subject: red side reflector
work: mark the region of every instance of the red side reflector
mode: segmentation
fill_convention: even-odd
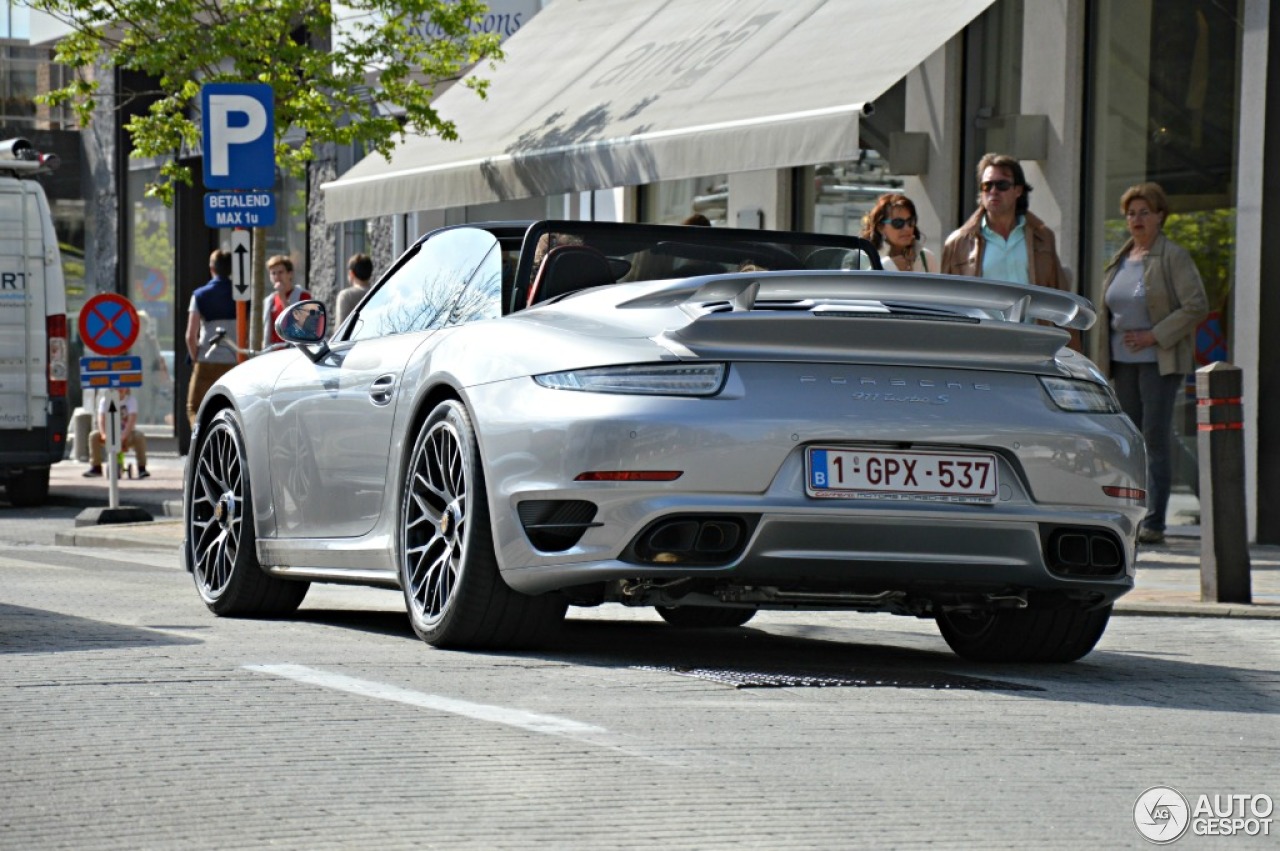
[[[67,380],[69,376],[67,337],[67,324],[65,314],[54,314],[46,316],[47,355],[47,373],[48,395],[53,399],[67,396]]]
[[[578,475],[574,480],[583,482],[600,481],[662,482],[676,480],[682,475],[682,471],[589,471]]]
[[[1141,489],[1116,486],[1103,486],[1103,491],[1109,496],[1124,499],[1130,499],[1142,502],[1146,500],[1147,492]]]

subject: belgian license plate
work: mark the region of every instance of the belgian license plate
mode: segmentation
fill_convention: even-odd
[[[818,498],[934,500],[952,502],[993,502],[998,492],[997,461],[994,455],[978,453],[949,453],[811,448],[807,452],[808,494]]]

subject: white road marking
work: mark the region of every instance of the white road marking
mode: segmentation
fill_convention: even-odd
[[[357,678],[294,664],[250,664],[242,666],[247,670],[280,677],[307,684],[377,699],[391,701],[512,727],[536,733],[563,737],[674,767],[687,767],[692,763],[720,762],[718,759],[654,747],[645,742],[628,742],[626,737],[617,735],[602,727],[561,717],[496,705],[475,703],[445,696],[429,694],[374,681]]]
[[[544,715],[507,707],[475,703],[437,695],[428,694],[377,682],[290,664],[246,665],[246,669],[270,674],[301,682],[383,700],[392,701],[552,735],[569,736],[607,733],[604,728],[550,715]]]
[[[0,569],[29,569],[52,570],[64,570],[79,569],[60,565],[43,562],[31,561],[0,556]]]

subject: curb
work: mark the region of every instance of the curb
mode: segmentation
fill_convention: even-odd
[[[66,531],[56,532],[54,537],[56,545],[113,549],[155,549],[176,552],[181,545],[183,526],[181,519],[158,519],[150,522],[81,527]]]
[[[1113,615],[1161,617],[1237,618],[1252,619],[1269,619],[1280,620],[1280,606],[1268,604],[1220,603],[1212,602],[1188,602],[1166,603],[1142,601],[1126,602],[1123,598],[1115,604]]]

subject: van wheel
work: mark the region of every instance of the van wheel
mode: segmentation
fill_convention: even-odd
[[[6,490],[10,503],[17,507],[27,507],[43,505],[47,501],[49,492],[50,468],[28,468],[10,477],[6,486]]]

